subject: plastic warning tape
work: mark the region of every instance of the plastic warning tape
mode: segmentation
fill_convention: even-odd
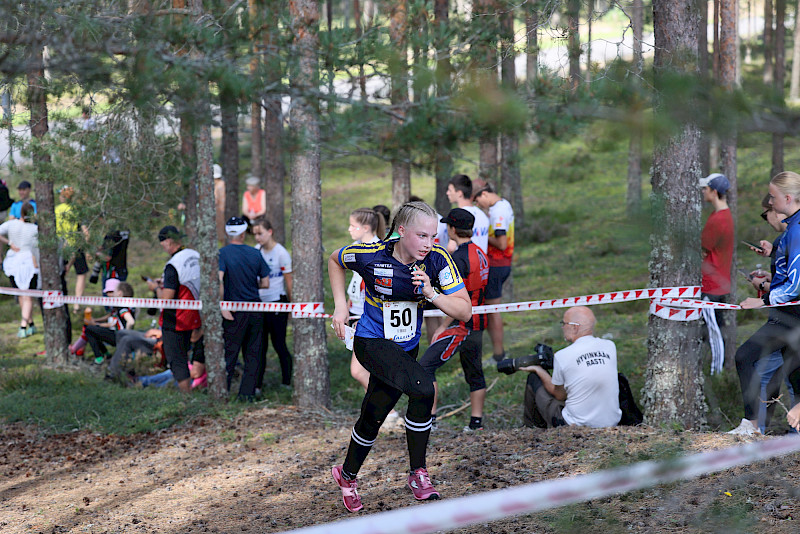
[[[681,286],[650,289],[642,289],[618,291],[581,296],[504,304],[488,305],[473,307],[473,314],[485,313],[514,312],[533,310],[555,309],[582,305],[585,306],[624,302],[648,299],[682,298],[687,299],[696,297],[700,295],[700,286]],[[441,316],[446,315],[439,310],[425,311],[425,316]]]
[[[701,310],[694,308],[675,308],[668,306],[661,305],[657,301],[653,300],[650,305],[650,312],[651,314],[664,319],[676,321],[691,321],[699,319],[701,316]]]
[[[800,437],[792,435],[719,450],[701,453],[661,462],[651,461],[585,475],[545,481],[453,499],[425,503],[424,512],[416,506],[290,531],[294,534],[331,534],[345,532],[352,534],[423,534],[454,529],[540,511],[626,492],[695,477],[800,451]],[[339,494],[331,480],[331,500],[334,491]]]

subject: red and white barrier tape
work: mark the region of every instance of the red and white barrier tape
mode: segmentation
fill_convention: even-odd
[[[331,534],[343,532],[350,534],[424,534],[498,520],[512,516],[538,512],[549,509],[694,477],[800,451],[800,436],[787,436],[714,451],[706,452],[661,462],[645,462],[615,469],[567,478],[551,480],[449,500],[431,502],[424,505],[424,515],[416,506],[290,531],[293,534]],[[336,491],[331,481],[331,500]]]
[[[699,309],[675,308],[659,304],[657,301],[653,300],[650,305],[650,314],[654,315],[663,319],[678,321],[691,321],[699,319],[701,316],[701,310]]]
[[[557,309],[582,305],[585,306],[624,302],[647,299],[682,298],[692,298],[700,295],[700,286],[682,286],[651,289],[642,289],[619,291],[565,298],[492,305],[473,307],[473,314],[482,313],[513,312],[532,310]],[[444,316],[440,310],[426,311],[424,316]]]

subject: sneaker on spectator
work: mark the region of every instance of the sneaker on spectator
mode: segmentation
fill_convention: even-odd
[[[440,494],[435,489],[425,468],[419,468],[408,475],[407,485],[411,489],[415,499],[420,500],[435,500],[440,498]]]
[[[363,508],[360,497],[357,491],[357,480],[348,480],[343,477],[342,473],[343,465],[338,465],[331,468],[332,475],[335,481],[341,490],[344,505],[349,512],[356,512]]]
[[[761,433],[758,427],[754,426],[751,421],[743,418],[739,426],[732,430],[726,433],[732,435],[751,436],[756,434],[761,435]]]
[[[22,339],[28,336],[27,331],[28,330],[24,327],[20,327],[17,332],[17,337]]]
[[[468,425],[463,428],[463,432],[466,433],[471,433],[484,431],[482,426],[474,428]]]
[[[35,334],[37,331],[36,327],[33,325],[29,325],[26,329],[26,336],[30,336]]]
[[[95,356],[94,362],[95,364],[100,365],[104,363],[105,359],[101,356],[97,356],[96,358]]]

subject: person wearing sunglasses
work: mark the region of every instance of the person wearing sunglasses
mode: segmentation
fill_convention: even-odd
[[[613,341],[594,337],[595,316],[588,307],[579,306],[567,309],[560,323],[564,338],[571,345],[555,353],[552,377],[545,369],[538,365],[526,366],[519,369],[530,373],[526,384],[524,422],[526,426],[551,427],[571,425],[600,428],[616,426],[620,421],[622,414],[619,401],[619,384],[616,347]]]
[[[736,428],[728,432],[735,435],[752,435],[757,427],[759,432],[765,434],[775,408],[775,403],[766,402],[779,396],[781,382],[779,373],[784,363],[783,355],[781,350],[775,350],[766,357],[759,359],[756,365],[756,369],[760,377],[760,402],[758,406],[757,425],[752,425],[749,420],[745,420]],[[769,292],[772,280],[776,272],[776,254],[781,238],[787,227],[784,221],[785,217],[771,208],[771,195],[767,194],[762,201],[762,209],[761,218],[769,224],[780,235],[772,242],[765,240],[760,240],[759,248],[749,247],[758,255],[770,258],[770,272],[755,270],[750,273],[748,278],[759,296]],[[769,320],[780,321],[780,313],[779,309],[771,308],[769,314]],[[793,391],[787,379],[788,392],[793,396]],[[737,364],[737,369],[744,366]],[[746,353],[736,353],[741,356]],[[743,374],[739,372],[741,380]]]

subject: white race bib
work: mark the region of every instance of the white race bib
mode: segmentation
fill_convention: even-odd
[[[383,323],[385,338],[400,343],[413,339],[416,335],[418,307],[416,302],[404,301],[385,301],[383,304]]]

